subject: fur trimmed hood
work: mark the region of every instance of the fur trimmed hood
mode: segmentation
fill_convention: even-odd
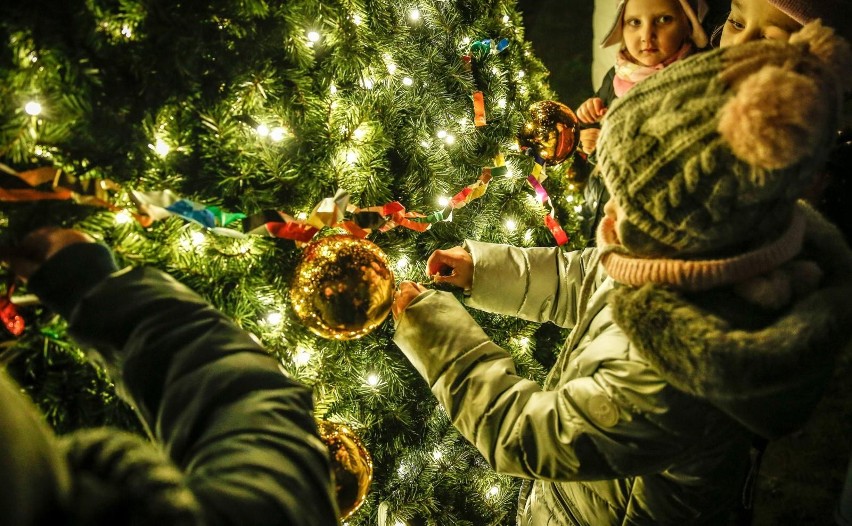
[[[838,230],[812,210],[807,210],[807,229],[802,258],[816,262],[824,274],[817,290],[781,309],[774,311],[758,307],[727,289],[688,295],[660,286],[650,284],[637,288],[623,286],[616,292],[613,303],[615,320],[632,342],[673,386],[687,393],[709,401],[752,431],[767,438],[775,438],[801,427],[818,401],[833,369],[835,358],[849,343],[852,332],[852,253]]]

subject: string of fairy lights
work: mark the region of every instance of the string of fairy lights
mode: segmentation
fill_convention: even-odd
[[[412,89],[428,81],[419,79],[400,65],[391,53],[382,53],[383,71],[367,71],[359,83],[362,90],[393,89]],[[32,155],[49,162],[54,157],[51,148],[38,143],[38,130],[45,120],[61,118],[46,100],[35,93],[27,93],[20,109],[30,118],[27,136],[32,138]],[[465,134],[476,133],[476,127],[466,113],[448,118],[419,141],[420,147],[426,150],[436,147],[455,148]],[[362,148],[370,143],[375,130],[369,121],[363,121],[354,126],[340,126],[340,135],[347,138],[340,143],[339,158],[344,164],[354,168],[361,162]],[[267,115],[255,117],[251,131],[255,140],[272,147],[298,138],[295,131],[283,118]],[[172,154],[186,148],[171,131],[168,116],[162,115],[154,125],[147,147],[159,161],[167,161]],[[322,362],[317,346],[307,341],[300,341],[290,350],[290,359],[297,376],[304,378],[315,377]],[[274,333],[287,325],[287,310],[281,297],[268,297],[269,309],[257,325],[265,331],[258,340],[274,339]],[[484,469],[477,490],[486,503],[498,501],[505,493],[510,480]],[[400,279],[419,279],[422,265],[413,254],[389,254],[392,266]],[[189,253],[203,250],[211,234],[189,224],[176,248]],[[524,226],[517,217],[504,217],[502,226],[510,239],[517,244],[530,245],[533,241],[533,228]],[[127,20],[116,22],[105,19],[100,26],[115,39],[133,40],[137,35],[136,26]],[[518,92],[524,97],[532,90],[524,83],[533,82],[522,68],[510,75],[495,63],[490,70],[495,78],[518,83]],[[368,370],[363,372],[361,381],[365,389],[379,392],[394,380],[385,376],[389,371]],[[304,30],[304,49],[309,52],[323,46],[326,39],[321,29],[311,27]],[[255,238],[233,239],[235,253],[243,257],[253,257],[258,251]],[[405,22],[412,25],[429,24],[428,9],[412,6],[405,13]],[[525,178],[522,156],[507,158],[505,178]],[[125,229],[138,228],[131,213],[123,211],[111,212],[116,226]],[[334,110],[347,103],[341,96],[341,89],[332,82],[326,95],[330,109]],[[576,213],[582,209],[575,185],[568,185],[568,193],[563,197]],[[529,352],[533,341],[527,336],[517,336],[509,341],[520,352]],[[432,462],[444,469],[451,467],[445,464],[446,452],[439,447],[430,454]],[[509,104],[505,95],[499,95],[489,103],[491,111],[505,111]],[[401,459],[396,473],[404,478],[412,468],[411,459]],[[353,13],[349,16],[355,26],[362,26],[368,18],[366,14]],[[450,203],[450,195],[434,196],[435,206],[443,208]],[[25,55],[30,67],[38,67],[39,57],[37,50]],[[408,526],[404,519],[393,519],[389,510],[385,525]],[[543,206],[531,195],[524,200],[524,205],[537,210]],[[469,48],[474,39],[468,35],[458,41],[459,50]],[[518,151],[516,142],[508,142],[501,147],[508,151]],[[512,18],[506,13],[499,21],[507,27],[512,25]],[[305,220],[308,211],[294,211],[294,217]]]

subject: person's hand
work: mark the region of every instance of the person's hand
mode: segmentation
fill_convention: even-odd
[[[95,241],[89,236],[76,230],[54,227],[43,227],[27,234],[18,246],[0,251],[0,257],[20,279],[26,281],[49,259],[60,250],[70,245],[78,243],[91,243]]]
[[[472,287],[473,267],[473,263],[471,255],[462,247],[454,247],[447,250],[437,250],[431,254],[427,262],[427,273],[435,283],[446,283],[468,291]]]
[[[392,312],[394,320],[397,320],[401,314],[411,302],[416,297],[427,289],[421,285],[411,281],[402,281],[394,295],[394,302],[392,306]]]
[[[580,105],[576,113],[579,121],[586,124],[590,124],[601,121],[607,110],[603,100],[597,97],[593,97],[588,99]]]
[[[591,155],[595,151],[598,138],[600,134],[600,128],[586,128],[580,130],[580,142],[581,148],[586,154]]]

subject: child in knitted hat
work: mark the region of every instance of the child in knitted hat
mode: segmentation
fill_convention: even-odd
[[[469,306],[573,329],[543,386],[517,374],[511,354],[494,344],[452,294],[403,281],[395,299],[396,343],[426,381],[452,421],[498,472],[526,479],[519,504],[519,525],[553,524],[727,524],[742,501],[750,467],[749,453],[755,437],[774,438],[800,428],[818,401],[837,354],[852,338],[852,253],[837,229],[796,198],[812,182],[834,139],[843,90],[851,86],[852,56],[848,44],[815,22],[786,41],[765,40],[706,52],[680,61],[636,86],[606,113],[599,146],[599,169],[613,197],[599,229],[599,248],[567,253],[557,248],[524,248],[469,241],[462,247],[436,251],[426,265],[434,280],[467,289]]]

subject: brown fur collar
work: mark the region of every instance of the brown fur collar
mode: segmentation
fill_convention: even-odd
[[[637,347],[673,386],[689,394],[708,400],[754,431],[769,437],[785,433],[801,425],[820,395],[838,352],[849,342],[852,331],[852,253],[839,232],[812,210],[807,210],[808,225],[803,256],[816,261],[825,273],[820,289],[777,312],[770,312],[750,304],[727,289],[692,295],[686,295],[660,286],[646,285],[639,288],[619,287],[613,302],[615,320]]]

